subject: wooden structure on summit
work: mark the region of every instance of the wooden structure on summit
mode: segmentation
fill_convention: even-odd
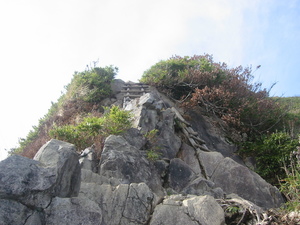
[[[124,102],[129,101],[133,99],[138,98],[147,93],[149,93],[149,85],[144,84],[140,83],[126,82],[121,91],[122,94],[123,92],[124,98]]]
[[[124,93],[124,98],[127,97],[129,97],[131,99],[139,98],[140,97],[146,93],[150,92],[149,91],[149,85],[144,84],[140,83],[127,82],[123,87],[124,88],[120,91],[123,93]]]

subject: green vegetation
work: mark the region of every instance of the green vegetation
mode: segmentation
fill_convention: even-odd
[[[291,165],[290,157],[291,153],[295,150],[298,144],[297,140],[293,139],[290,135],[284,132],[278,132],[268,135],[263,135],[258,139],[254,142],[247,142],[243,143],[243,147],[240,153],[245,156],[250,155],[255,156],[257,164],[256,165],[256,172],[258,173],[268,181],[273,184],[278,184],[279,180],[284,178],[286,175],[284,168],[284,165]]]
[[[281,182],[280,191],[284,194],[288,201],[286,202],[285,206],[285,210],[288,211],[299,211],[300,209],[300,166],[299,161],[297,165],[293,164],[291,165],[290,169],[286,168],[286,178],[281,180]]]
[[[113,106],[110,108],[105,107],[106,112],[103,117],[87,117],[83,118],[83,121],[76,125],[71,125],[55,126],[51,129],[49,133],[50,137],[75,144],[78,149],[84,149],[94,143],[96,138],[101,140],[111,134],[118,135],[122,133],[127,129],[131,128],[131,120],[132,116],[130,112],[122,110],[117,106]]]
[[[99,102],[111,94],[111,90],[110,85],[111,82],[115,76],[118,70],[116,67],[109,66],[109,67],[102,68],[96,67],[90,70],[85,71],[81,73],[75,72],[74,76],[70,84],[66,87],[67,91],[66,97],[69,99],[80,99],[87,102],[91,102],[95,103]]]
[[[286,97],[278,98],[280,97],[275,97],[274,100],[276,101],[285,108],[287,108],[288,109],[283,122],[283,126],[285,131],[290,133],[291,136],[295,138],[297,137],[300,132],[300,97]]]
[[[243,132],[245,132],[250,136],[260,135],[269,131],[275,131],[280,124],[280,122],[285,113],[284,107],[269,97],[269,92],[262,88],[262,83],[253,83],[253,77],[251,68],[244,68],[240,67],[229,69],[225,63],[218,63],[214,62],[212,56],[207,55],[203,56],[183,57],[176,56],[164,61],[161,61],[150,68],[149,70],[145,71],[140,81],[155,86],[173,98],[179,101],[187,108],[191,108],[196,106],[200,106],[205,109],[208,113],[212,113],[218,116],[229,125],[235,127]]]
[[[161,155],[161,153],[157,151],[161,148],[158,145],[158,140],[157,135],[158,131],[157,129],[153,129],[145,134],[144,136],[147,140],[147,145],[146,143],[147,149],[147,158],[152,161],[155,161],[159,159]]]

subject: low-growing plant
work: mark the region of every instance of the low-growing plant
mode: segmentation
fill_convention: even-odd
[[[102,139],[106,137],[111,134],[117,135],[120,134],[131,127],[131,120],[132,114],[128,111],[122,110],[117,106],[112,106],[111,108],[105,107],[106,112],[103,117],[90,117],[90,116],[83,118],[82,122],[76,125],[71,125],[55,126],[49,132],[50,137],[69,142],[74,144],[79,149],[83,149],[89,146],[94,142],[95,138],[100,135]]]
[[[147,155],[147,159],[152,160],[150,161],[155,161],[159,159],[161,155],[162,154],[158,152],[155,150],[151,149],[146,151],[148,152],[146,153]]]
[[[157,151],[161,148],[158,145],[158,131],[157,129],[153,129],[146,133],[144,136],[147,140],[147,144],[146,145],[148,148],[146,154],[148,159],[152,161],[156,161],[157,160],[161,157],[161,153]]]
[[[300,211],[300,147],[298,146],[296,151],[291,152],[290,157],[290,162],[289,166],[285,165],[284,164],[284,168],[286,175],[286,177],[280,181],[280,190],[284,195],[286,197],[287,201],[284,206],[284,209],[289,212],[292,211]],[[299,145],[300,143],[300,135],[299,137]]]
[[[273,184],[278,185],[278,179],[283,179],[286,175],[284,168],[283,170],[284,165],[290,165],[290,155],[296,148],[298,144],[297,140],[293,139],[290,135],[284,132],[277,132],[267,135],[261,136],[260,140],[256,140],[252,142],[247,142],[243,143],[243,147],[240,151],[240,154],[246,156],[254,156],[256,160],[256,172],[268,181]]]
[[[121,110],[118,106],[112,106],[111,108],[105,107],[104,108],[107,113],[104,114],[104,121],[102,131],[103,135],[107,136],[111,134],[118,135],[122,133],[126,130],[130,128],[132,125],[132,116],[131,112],[125,110]]]
[[[114,78],[119,68],[111,66],[108,66],[103,68],[99,67],[95,67],[79,73],[77,71],[74,75],[72,80],[70,84],[66,86],[67,93],[67,98],[70,99],[70,98],[81,99],[85,101],[90,102],[96,103],[101,101],[102,99],[111,94],[111,90],[110,83]]]
[[[232,214],[238,213],[240,209],[238,206],[228,206],[225,211]]]

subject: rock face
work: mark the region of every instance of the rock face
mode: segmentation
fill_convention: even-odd
[[[279,191],[241,163],[235,158],[231,157],[234,153],[234,147],[226,142],[202,116],[190,111],[193,120],[186,122],[180,111],[172,101],[154,89],[140,97],[135,99],[127,98],[125,106],[127,110],[132,110],[134,117],[134,126],[121,136],[112,135],[106,138],[100,161],[95,160],[96,155],[91,148],[86,149],[81,155],[77,153],[74,145],[56,140],[51,140],[40,149],[33,160],[16,155],[10,157],[0,163],[0,224],[99,224],[103,225],[126,224],[160,224],[213,225],[225,224],[225,214],[221,202],[233,196],[242,204],[244,200],[247,206],[255,208],[257,212],[265,208],[278,207],[283,201]],[[107,102],[115,101],[118,105],[122,105],[124,93],[122,93],[124,82],[117,80],[113,85],[113,91],[116,95],[114,101],[111,97]],[[146,135],[154,129],[156,133],[155,137],[150,138]],[[156,158],[149,157],[149,153],[156,153]]]
[[[28,220],[40,221],[44,222],[44,214],[42,212],[52,204],[55,197],[70,197],[78,195],[80,187],[80,172],[81,172],[75,147],[71,144],[56,140],[51,140],[40,149],[33,160],[16,155],[10,157],[5,160],[0,162],[0,195],[2,203],[0,206],[0,212],[11,212],[11,218],[5,213],[0,213],[0,221],[16,221],[12,223],[8,222],[3,224],[23,224]],[[20,210],[15,212],[18,216],[13,216],[16,208],[20,208]]]

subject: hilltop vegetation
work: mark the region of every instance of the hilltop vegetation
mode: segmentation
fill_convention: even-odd
[[[173,57],[168,60],[161,61],[153,66],[143,74],[141,81],[151,85],[155,86],[173,98],[182,102],[182,105],[188,108],[198,105],[205,108],[207,112],[217,115],[230,125],[235,127],[251,136],[260,135],[267,132],[275,131],[279,127],[283,117],[286,113],[285,107],[269,97],[269,91],[262,87],[262,83],[253,83],[253,77],[251,68],[244,68],[240,66],[236,68],[230,68],[224,63],[216,63],[209,54],[204,56],[183,57],[177,56]]]

